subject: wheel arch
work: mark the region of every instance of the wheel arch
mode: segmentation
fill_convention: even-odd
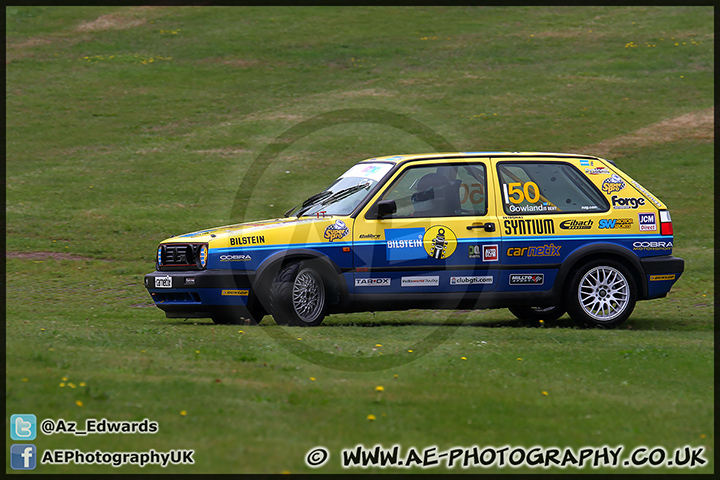
[[[562,284],[556,286],[559,290],[560,296],[564,298],[566,291],[567,283],[572,277],[573,273],[584,265],[592,261],[606,259],[618,261],[628,268],[633,276],[638,292],[638,300],[642,300],[647,299],[648,293],[647,283],[644,277],[644,270],[638,256],[626,248],[615,244],[592,244],[581,248],[571,253],[559,269],[557,278],[563,278]]]
[[[254,283],[254,288],[256,292],[268,292],[271,283],[279,271],[287,265],[293,262],[307,260],[312,260],[317,267],[325,283],[326,290],[333,284],[337,285],[339,291],[326,293],[337,293],[338,298],[331,302],[331,306],[346,301],[349,295],[346,283],[343,278],[342,271],[338,265],[331,259],[325,255],[317,251],[309,249],[295,249],[276,253],[265,259],[256,271]],[[267,299],[260,298],[261,302],[264,306]],[[264,294],[260,293],[259,298]]]

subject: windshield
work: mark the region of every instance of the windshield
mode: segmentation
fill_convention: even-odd
[[[349,215],[362,201],[379,181],[393,168],[393,164],[387,163],[362,163],[352,167],[337,179],[327,189],[312,196],[303,202],[303,204],[286,213],[286,217],[295,211],[294,216],[309,216],[321,213],[326,216],[335,215]]]

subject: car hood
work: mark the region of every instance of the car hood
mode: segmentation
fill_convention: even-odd
[[[230,238],[253,238],[266,233],[275,232],[279,230],[288,230],[289,235],[295,226],[313,227],[327,230],[335,228],[345,228],[349,221],[348,217],[299,217],[280,218],[256,221],[218,227],[175,236],[167,239],[161,243],[181,243],[185,242],[223,244],[227,243]]]

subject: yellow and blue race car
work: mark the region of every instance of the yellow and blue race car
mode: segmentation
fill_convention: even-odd
[[[628,319],[637,301],[664,297],[684,271],[684,260],[672,256],[673,227],[667,206],[609,161],[584,155],[550,153],[468,152],[371,158],[354,165],[325,190],[308,198],[283,218],[225,226],[182,235],[162,241],[157,250],[156,271],[145,276],[145,287],[168,318],[210,317],[216,324],[259,322],[267,313],[282,325],[317,326],[331,313],[431,308],[442,309],[507,308],[522,320],[554,320],[567,312],[580,325],[614,327]]]

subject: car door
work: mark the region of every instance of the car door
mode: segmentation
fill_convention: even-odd
[[[487,177],[492,175],[488,159],[475,159],[437,160],[408,163],[402,166],[373,199],[357,216],[353,229],[354,273],[354,292],[358,294],[369,293],[433,293],[452,292],[456,293],[490,291],[496,287],[500,261],[500,234],[494,201],[488,201],[488,187],[494,184]],[[380,203],[389,204],[394,213],[379,215]]]

